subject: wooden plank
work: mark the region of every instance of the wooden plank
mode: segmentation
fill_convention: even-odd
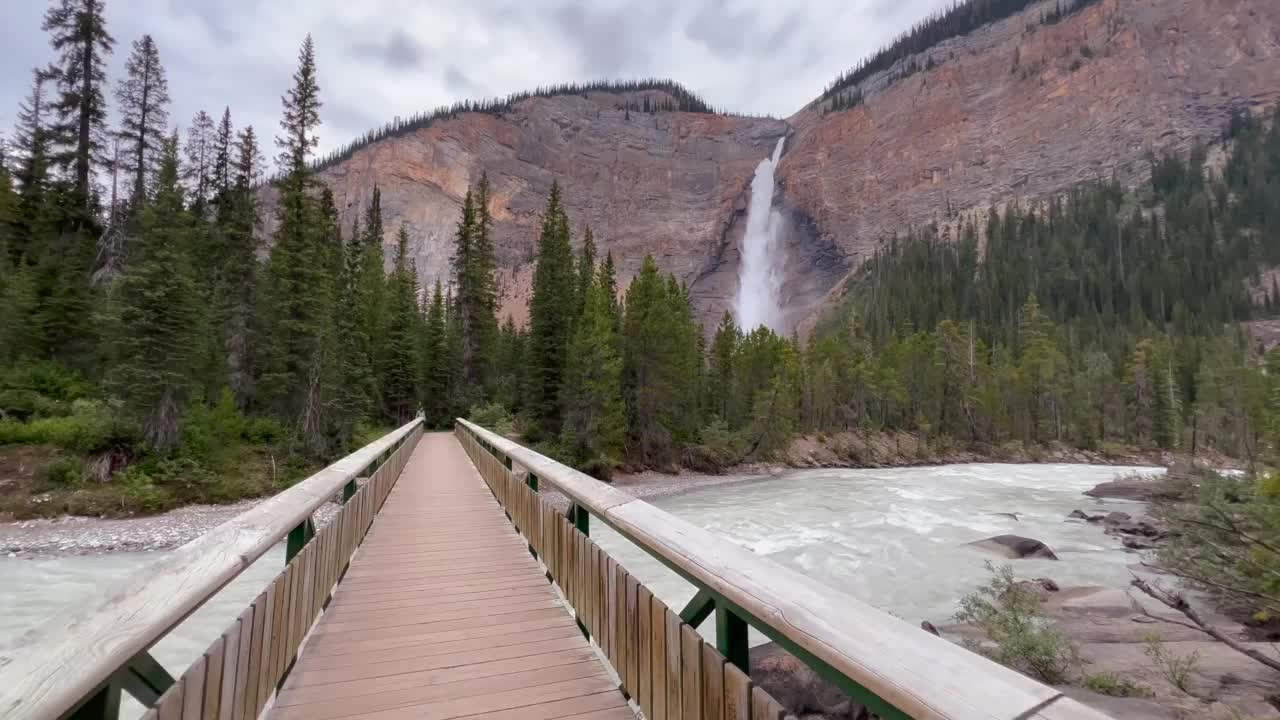
[[[253,618],[253,609],[252,604],[240,617],[240,632],[237,649],[237,668],[234,693],[232,700],[232,714],[233,720],[244,720],[245,714],[246,699],[250,677],[249,660],[252,640]]]
[[[655,596],[651,599],[650,626],[650,661],[652,684],[653,711],[649,716],[650,720],[666,720],[667,713],[666,660],[666,617],[669,611],[666,605]]]
[[[182,720],[184,697],[184,679],[180,678],[159,698],[156,708],[158,720]]]
[[[647,715],[651,717],[653,707],[650,635],[651,611],[650,603],[652,596],[648,589],[638,582],[637,586],[636,631],[636,645],[638,702]]]
[[[750,720],[750,703],[752,684],[746,674],[734,665],[726,664],[723,669],[723,709],[725,720]]]
[[[180,716],[182,720],[201,720],[204,703],[204,689],[206,681],[206,660],[203,655],[196,659],[183,675],[183,697]]]
[[[225,658],[225,635],[216,639],[204,655],[206,662],[206,679],[203,691],[204,701],[200,717],[205,720],[216,720],[219,716],[222,688],[222,681]]]
[[[605,642],[605,654],[612,668],[617,672],[618,662],[616,643],[617,605],[617,595],[615,583],[616,571],[616,563],[606,555],[604,573],[605,629],[603,635]]]
[[[624,624],[625,636],[624,645],[626,672],[626,686],[629,692],[634,698],[639,699],[639,664],[637,654],[637,597],[639,582],[632,576],[627,574],[624,582],[626,619]]]
[[[755,685],[752,689],[751,712],[751,720],[783,720],[785,712],[781,705],[760,687]]]
[[[261,705],[259,699],[261,664],[261,652],[265,622],[265,592],[258,595],[252,606],[254,612],[249,645],[246,686],[243,712],[245,718],[256,718]]]
[[[686,624],[681,626],[681,671],[683,714],[684,720],[701,720],[702,705],[701,700],[702,682],[701,661],[703,641],[694,628]]]
[[[723,687],[725,660],[714,647],[704,642],[702,646],[702,720],[725,720],[723,709],[724,693]]]
[[[240,619],[237,619],[222,636],[224,642],[223,665],[219,704],[218,720],[232,720],[235,716],[235,701],[238,672],[239,640],[241,632]]]
[[[682,623],[675,613],[668,609],[665,615],[666,682],[667,696],[667,714],[668,720],[683,720],[683,684],[681,656],[681,631]]]
[[[279,677],[275,675],[272,654],[276,604],[276,592],[277,584],[280,578],[278,577],[269,585],[266,594],[264,605],[264,621],[262,646],[260,652],[260,663],[258,696],[262,703],[269,697]]]
[[[415,420],[328,466],[287,489],[93,595],[93,599],[69,613],[61,612],[0,649],[0,708],[14,717],[59,717],[67,713],[134,656],[147,649],[268,550],[378,455],[410,436],[422,420]]]
[[[284,667],[288,653],[284,639],[284,627],[286,623],[289,610],[286,600],[291,580],[291,568],[287,565],[285,569],[273,584],[275,588],[271,642],[272,648],[270,667],[273,675],[278,678],[283,675]]]

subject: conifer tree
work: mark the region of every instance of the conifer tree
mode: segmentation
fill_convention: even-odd
[[[374,383],[372,362],[368,355],[369,329],[365,327],[361,314],[355,310],[362,306],[361,291],[361,272],[364,255],[363,234],[357,217],[353,222],[350,234],[343,250],[343,260],[338,283],[338,302],[336,306],[334,323],[336,336],[341,339],[343,350],[339,355],[338,413],[338,433],[341,444],[347,444],[353,435],[356,423],[371,416]]]
[[[625,419],[621,394],[621,375],[622,365],[608,302],[600,283],[588,280],[582,315],[575,322],[572,340],[566,349],[566,365],[562,388],[563,422],[561,440],[573,466],[606,481],[620,459],[625,437]]]
[[[375,185],[370,202],[365,212],[363,235],[360,241],[361,260],[357,272],[359,288],[356,298],[358,304],[352,309],[360,316],[365,334],[360,338],[364,343],[363,354],[367,357],[370,377],[368,407],[379,408],[382,400],[378,370],[382,366],[386,337],[384,331],[386,325],[387,281],[383,245],[385,234],[381,205],[381,195],[379,187]]]
[[[189,226],[178,176],[178,145],[176,134],[163,143],[154,200],[143,205],[136,241],[124,273],[113,292],[117,318],[113,341],[113,386],[131,414],[136,418],[150,447],[163,450],[174,447],[181,438],[182,418],[194,385],[193,367],[199,303],[187,252]]]
[[[221,202],[230,191],[234,182],[235,154],[235,143],[236,137],[233,126],[230,108],[226,107],[219,123],[213,143],[213,156],[211,180],[212,184],[212,193],[215,201]]]
[[[220,304],[226,350],[229,386],[239,406],[244,409],[250,406],[253,395],[253,362],[255,358],[253,341],[254,315],[259,274],[255,233],[259,222],[256,189],[261,158],[253,126],[247,126],[238,134],[234,148],[233,185],[218,209],[218,227],[222,244],[224,265],[218,271],[220,279]]]
[[[553,183],[541,230],[530,305],[530,327],[528,357],[529,370],[526,408],[533,422],[532,433],[536,438],[557,437],[561,429],[560,398],[567,348],[573,319],[573,300],[576,282],[574,262],[569,236],[569,224],[563,208],[558,185]]]
[[[12,146],[16,155],[13,161],[13,178],[18,198],[14,216],[11,221],[12,232],[7,257],[15,266],[21,263],[32,264],[41,254],[42,245],[55,231],[56,215],[50,197],[50,168],[53,134],[50,124],[51,111],[46,95],[46,87],[54,71],[50,69],[34,69],[31,92],[19,107],[17,126]]]
[[[422,365],[422,379],[420,383],[421,400],[426,424],[435,428],[446,427],[452,418],[448,399],[452,390],[450,386],[449,349],[446,322],[446,303],[440,283],[437,281],[427,307],[423,331],[421,359]]]
[[[583,243],[578,262],[578,272],[575,302],[575,317],[581,315],[585,309],[586,299],[591,286],[596,280],[596,272],[595,261],[596,249],[591,229],[588,225],[584,231]]]
[[[456,237],[453,261],[453,277],[459,315],[458,321],[462,339],[462,372],[466,397],[460,398],[465,408],[482,400],[484,392],[492,386],[497,338],[495,263],[491,234],[492,220],[488,206],[490,189],[487,175],[483,173],[477,186],[466,194]]]
[[[278,160],[281,169],[278,223],[266,274],[268,286],[260,308],[265,313],[260,390],[267,405],[282,419],[293,424],[308,450],[317,456],[326,452],[330,430],[327,403],[331,398],[334,383],[332,319],[338,253],[336,215],[331,194],[325,191],[318,203],[311,193],[315,183],[308,159],[317,141],[314,132],[319,123],[320,104],[313,43],[308,35],[299,54],[299,67],[294,76],[294,85],[283,99],[284,115],[277,143],[281,150]]]
[[[397,425],[407,422],[418,410],[418,383],[421,365],[418,357],[419,323],[416,270],[409,256],[409,237],[407,227],[402,224],[397,235],[397,252],[393,269],[388,280],[387,322],[385,332],[386,340],[380,375],[383,406],[386,418]]]
[[[188,128],[187,142],[185,146],[186,162],[184,177],[190,198],[190,204],[198,217],[202,216],[209,205],[214,185],[214,174],[217,152],[218,132],[211,116],[205,110],[199,110],[193,117]]]
[[[117,85],[116,94],[121,120],[116,136],[123,145],[122,168],[129,180],[131,204],[138,206],[144,199],[159,162],[160,149],[165,142],[168,129],[168,105],[170,100],[165,72],[160,60],[157,47],[150,35],[144,35],[133,43],[131,54],[126,63],[126,76]]]
[[[59,55],[57,79],[61,93],[54,106],[59,119],[58,128],[59,162],[72,167],[76,205],[88,210],[93,202],[92,165],[102,154],[106,104],[103,89],[106,79],[105,66],[107,57],[113,52],[114,40],[106,29],[103,0],[55,0],[44,16],[43,29],[50,33],[52,46]],[[83,213],[79,222],[89,222],[89,216]]]
[[[600,282],[605,293],[611,316],[614,320],[615,330],[621,331],[621,311],[618,300],[618,289],[615,266],[611,251],[608,251],[600,270]]]
[[[710,350],[706,388],[707,406],[710,413],[716,417],[727,422],[730,418],[730,404],[734,389],[734,367],[738,344],[742,336],[731,313],[726,310],[714,336]]]

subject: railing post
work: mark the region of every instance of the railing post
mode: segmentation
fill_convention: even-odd
[[[315,535],[315,527],[312,518],[308,517],[305,521],[294,528],[288,535],[286,551],[286,563],[290,562]]]
[[[538,482],[538,478],[533,472],[527,472],[527,484],[534,492],[538,492],[539,486]],[[508,463],[510,462],[508,459]]]
[[[342,499],[342,504],[345,504],[354,496],[358,490],[358,485],[356,479],[352,478],[345,486],[344,484]]]
[[[725,659],[749,675],[750,671],[748,636],[748,626],[745,620],[728,608],[718,605],[715,610],[716,620],[716,643],[717,649]]]
[[[112,679],[105,686],[95,693],[82,705],[66,718],[68,720],[118,720],[121,698],[121,687]]]
[[[575,503],[571,503],[569,511],[568,518],[573,524],[576,529],[584,535],[590,536],[590,516],[589,512]]]

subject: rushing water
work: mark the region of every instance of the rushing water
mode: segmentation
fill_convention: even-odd
[[[1081,494],[1095,485],[1125,473],[1161,473],[1163,469],[1057,465],[968,464],[917,468],[802,471],[766,481],[704,490],[655,501],[662,509],[913,623],[927,619],[939,624],[951,620],[958,598],[987,579],[986,561],[1013,562],[1019,577],[1050,577],[1062,585],[1126,586],[1130,577],[1127,567],[1137,559],[1097,525],[1065,520],[1071,510],[1142,512],[1142,504],[1128,501],[1096,500]],[[598,523],[592,526],[592,537],[675,610],[680,608],[696,593],[693,587],[630,542]],[[1061,560],[1005,560],[965,544],[999,534],[1016,534],[1043,541]],[[1002,513],[1016,513],[1017,521]]]
[[[777,239],[778,228],[781,222],[780,214],[773,208],[773,196],[775,187],[774,172],[783,149],[785,138],[779,138],[771,157],[761,161],[753,177],[746,230],[742,245],[742,254],[736,310],[738,324],[745,329],[751,330],[762,325],[781,332],[780,271],[781,259]]]
[[[1041,540],[1055,550],[1061,561],[1013,560],[1019,576],[1049,576],[1063,585],[1125,586],[1134,558],[1098,526],[1064,519],[1072,509],[1142,511],[1139,503],[1095,500],[1080,494],[1100,482],[1128,472],[1156,473],[1163,470],[1069,465],[970,464],[919,468],[864,470],[839,469],[796,472],[780,478],[711,488],[651,501],[667,511],[914,623],[924,619],[944,623],[954,611],[957,598],[984,580],[986,560],[1002,561],[965,544],[997,534],[1017,534]],[[92,599],[105,588],[160,557],[162,553],[125,553],[76,557],[26,559],[0,558],[0,647],[39,622]],[[157,645],[152,652],[175,676],[202,652],[258,594],[283,565],[283,548],[277,546]],[[694,595],[694,588],[598,521],[592,525],[592,536],[670,606],[677,610]],[[1017,513],[1017,521],[1000,513]]]

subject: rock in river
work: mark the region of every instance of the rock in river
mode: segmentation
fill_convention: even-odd
[[[1054,560],[1058,560],[1057,556],[1050,548],[1040,541],[1016,535],[1001,535],[969,543],[968,544],[1000,555],[1012,559],[1039,558]]]

